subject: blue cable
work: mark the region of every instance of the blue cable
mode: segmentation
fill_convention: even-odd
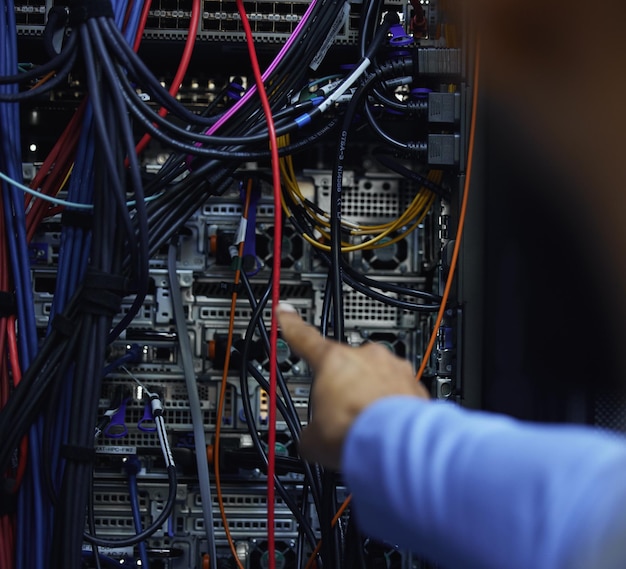
[[[77,237],[77,228],[70,226],[63,226],[61,234],[61,240],[59,252],[56,288],[50,316],[50,322],[56,314],[63,311],[68,300],[74,293],[84,271],[81,261],[84,244],[80,238],[85,232],[81,229]],[[94,151],[92,127],[92,114],[91,105],[87,104],[83,119],[74,166],[68,188],[68,198],[73,202],[92,205],[93,190],[93,161]],[[50,332],[50,323],[47,331]]]
[[[56,286],[48,326],[48,335],[51,331],[51,323],[56,314],[62,313],[69,299],[75,292],[86,269],[92,232],[71,226],[63,226],[61,233],[61,240],[58,259]],[[91,106],[88,102],[85,111],[73,169],[68,188],[68,198],[75,202],[92,206],[93,160],[94,150],[91,124],[92,115]],[[52,463],[50,467],[58,489],[63,476],[64,461],[61,457],[61,446],[67,438],[72,397],[72,385],[73,369],[70,369],[64,379],[63,397],[59,402],[55,422],[52,426],[51,444],[50,453]]]
[[[37,342],[32,289],[30,285],[30,272],[28,250],[26,236],[24,204],[22,194],[12,187],[5,187],[3,195],[9,247],[18,307],[18,318],[20,322],[20,335],[18,339],[20,346],[20,362],[25,370],[37,351]],[[19,105],[15,103],[1,103],[0,108],[0,128],[2,132],[2,142],[4,161],[3,169],[14,179],[21,180],[22,176],[21,170],[22,164],[20,149]],[[5,30],[4,58],[0,58],[2,65],[0,73],[8,75],[17,73],[17,40],[14,8],[12,0],[7,0],[0,16],[0,29]],[[2,91],[8,93],[17,92],[17,85],[2,85]]]
[[[3,201],[7,232],[7,239],[16,294],[17,313],[20,329],[18,340],[21,368],[26,370],[37,352],[37,339],[26,232],[24,202],[21,193],[13,187],[4,184]],[[34,426],[30,429],[29,462],[26,475],[18,493],[18,514],[16,550],[21,553],[16,556],[17,569],[24,567],[45,567],[46,539],[46,527],[48,520],[43,511],[41,496],[39,442],[38,429]],[[21,180],[22,163],[20,149],[19,104],[3,102],[0,106],[0,135],[2,139],[2,153],[0,157],[0,166],[12,179]],[[0,60],[0,74],[9,75],[17,72],[17,39],[14,6],[12,0],[5,0],[0,7],[0,29],[5,39]],[[8,93],[17,92],[17,85],[2,86],[2,92]]]

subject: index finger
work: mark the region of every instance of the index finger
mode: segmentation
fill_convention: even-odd
[[[320,333],[312,326],[304,322],[298,314],[293,306],[285,303],[280,303],[276,311],[276,315],[279,323],[282,336],[298,355],[306,360],[315,371],[319,366],[319,363],[329,349],[330,342],[322,337]]]

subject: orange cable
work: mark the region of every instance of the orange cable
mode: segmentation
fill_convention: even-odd
[[[331,527],[334,527],[350,503],[352,496],[350,493],[343,502],[338,509],[331,522]],[[323,541],[319,540],[306,565],[304,569],[312,569],[314,564],[316,564],[316,558],[319,553],[321,549],[322,542]]]
[[[446,307],[455,273],[465,222],[472,170],[475,138],[480,62],[480,42],[477,38],[476,45],[476,52],[473,81],[472,105],[467,158],[467,169],[464,184],[457,233],[450,264],[450,268],[436,320],[427,348],[416,376],[417,381],[421,379],[428,361],[432,352]]]
[[[234,287],[231,299],[229,326],[224,364],[216,420],[216,426],[213,456],[216,490],[220,512],[225,532],[233,557],[237,564],[239,569],[245,569],[238,557],[232,536],[229,528],[224,506],[219,468],[219,452],[222,416],[227,386],[227,382],[233,338],[235,314],[237,295],[237,287],[240,281],[241,268],[245,239],[238,244],[238,257],[236,261],[236,267],[234,279]],[[253,180],[249,179],[247,184],[246,195],[243,214],[243,219],[247,220],[249,210]]]
[[[33,90],[47,82],[50,79],[57,73],[54,70],[45,75],[34,84],[29,90]]]

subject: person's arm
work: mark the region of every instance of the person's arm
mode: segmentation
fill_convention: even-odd
[[[467,411],[448,403],[430,402],[408,397],[388,397],[371,404],[358,417],[347,435],[342,462],[345,479],[352,493],[357,520],[366,534],[412,550],[448,568],[539,569],[626,568],[626,443],[588,428],[528,424],[491,414]]]
[[[353,495],[354,511],[363,531],[373,537],[414,550],[449,569],[491,568],[496,569],[623,569],[626,565],[626,444],[588,428],[533,425],[491,414],[468,411],[444,402],[429,402],[424,388],[416,382],[410,365],[380,346],[370,345],[353,348],[323,339],[314,328],[305,324],[290,306],[278,311],[283,337],[312,367],[315,377],[312,393],[313,418],[302,434],[300,450],[303,457],[332,468],[343,468],[345,479]]]

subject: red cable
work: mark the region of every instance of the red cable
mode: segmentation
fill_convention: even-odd
[[[14,569],[13,560],[13,538],[12,540],[13,533],[11,516],[7,515],[0,518],[0,569]]]
[[[188,34],[185,46],[178,69],[169,90],[170,96],[175,97],[179,90],[183,79],[187,71],[191,58],[197,35],[201,12],[201,0],[193,0]],[[136,146],[136,153],[138,154],[143,151],[152,138],[150,134],[145,134]],[[165,117],[168,113],[167,108],[163,107],[157,112],[161,117]]]
[[[10,383],[10,376],[8,366],[8,359],[6,355],[8,344],[8,326],[14,326],[14,318],[1,318],[0,326],[0,409],[6,404],[11,390]],[[14,562],[13,516],[7,514],[0,517],[0,569],[14,569]],[[8,291],[10,284],[7,244],[7,237],[5,228],[3,207],[0,201],[0,291]]]
[[[84,100],[80,105],[63,131],[30,185],[31,188],[38,188],[47,195],[55,195],[65,179],[73,161],[73,157],[80,135],[80,126],[86,105]],[[49,213],[51,205],[43,199],[37,199],[33,196],[27,196],[26,203],[27,212],[26,217],[27,241],[31,240],[42,219]]]
[[[276,429],[277,348],[278,330],[275,313],[280,297],[280,281],[282,234],[281,189],[277,138],[271,109],[263,81],[253,40],[252,33],[242,0],[237,0],[237,6],[244,29],[251,63],[258,92],[266,119],[270,144],[274,202],[274,232],[273,255],[272,294],[272,313],[270,335],[270,380],[269,403],[268,434],[267,500],[268,514],[268,555],[269,569],[275,569],[274,514],[274,489]]]
[[[9,360],[12,373],[14,388],[18,385],[21,380],[21,370],[19,362],[19,354],[17,342],[17,338],[15,328],[15,316],[10,316],[7,320],[7,341],[9,353]],[[28,440],[26,435],[21,439],[20,446],[19,460],[16,473],[14,491],[18,490],[24,475],[26,467],[28,444]]]
[[[7,359],[5,356],[6,346],[6,318],[0,319],[0,401],[0,409],[6,404],[11,390],[8,370]],[[6,246],[6,237],[4,221],[4,210],[2,202],[0,200],[0,291],[5,292],[9,290],[9,273],[8,256]]]
[[[74,134],[78,137],[77,128],[82,118],[86,105],[85,100],[81,103],[45,160],[31,183],[31,188],[36,188],[41,186],[48,175],[55,168],[55,164],[59,161],[59,155],[68,149],[68,142],[72,140],[71,135]],[[36,198],[30,195],[26,195],[27,205]]]
[[[127,4],[121,29],[124,33],[126,31],[128,23],[132,10],[134,2],[134,0],[130,0]]]
[[[133,48],[134,51],[137,52],[140,46],[143,37],[143,33],[145,28],[151,5],[151,0],[145,0],[143,5],[142,10]]]
[[[21,380],[21,369],[19,363],[19,354],[15,329],[15,324],[16,320],[15,316],[10,316],[7,320],[7,341],[9,353],[9,361],[11,366],[14,388],[18,385]]]

